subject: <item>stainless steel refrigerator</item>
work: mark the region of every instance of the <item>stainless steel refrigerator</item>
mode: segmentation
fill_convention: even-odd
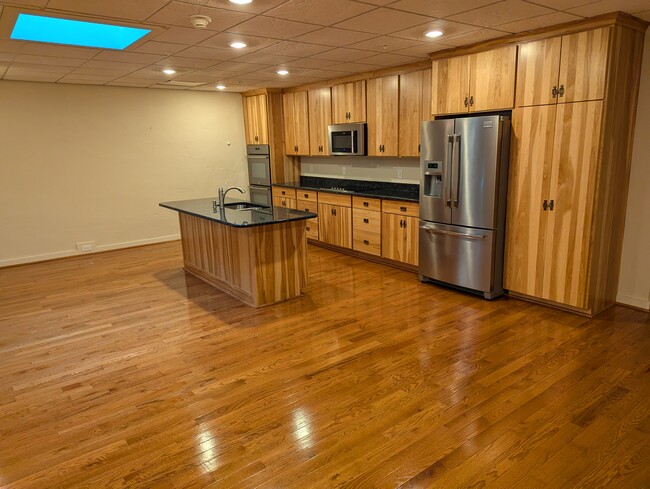
[[[421,167],[419,245],[419,272],[421,281],[435,281],[481,294],[487,299],[492,299],[502,294],[504,232],[510,131],[510,117],[501,115],[492,115],[428,121],[421,124]]]

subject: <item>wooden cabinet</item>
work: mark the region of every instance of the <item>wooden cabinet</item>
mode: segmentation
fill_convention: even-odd
[[[332,108],[332,119],[334,124],[353,122],[366,122],[366,83],[364,79],[360,81],[352,82],[331,86]]]
[[[432,76],[431,90],[432,114],[437,115],[506,109],[514,107],[515,73],[517,47],[513,45],[474,54],[432,61]]]
[[[610,33],[611,28],[606,27],[525,43],[520,46],[517,73],[517,89],[516,102],[518,107],[527,106],[603,99],[604,95]]]
[[[267,101],[266,94],[259,94],[261,95],[243,96],[244,115],[245,135],[246,144],[269,144],[269,137],[268,114]]]
[[[374,255],[381,256],[381,200],[378,199],[353,196],[353,249]]]
[[[280,187],[273,186],[272,191],[273,205],[275,206],[296,209],[297,207],[296,190],[292,188]]]
[[[329,155],[328,131],[328,126],[332,123],[331,94],[331,89],[328,87],[319,89],[309,90],[308,94],[309,114],[308,112],[309,124],[310,154],[314,156],[325,156]]]
[[[400,75],[399,86],[399,147],[398,152],[399,156],[419,156],[420,150],[420,122],[431,119],[431,69]]]
[[[368,83],[367,97],[368,105],[367,114],[368,118],[367,145],[369,156],[398,156],[398,122],[399,114],[398,110],[399,100],[399,77],[395,75],[386,77],[370,79]]]
[[[352,248],[352,220],[351,197],[349,196],[334,194],[320,192],[318,200],[319,238],[321,242],[336,246],[343,248]]]
[[[285,152],[289,155],[309,155],[309,131],[308,108],[308,98],[307,91],[288,92],[283,95],[284,126],[285,144]]]
[[[297,189],[296,192],[296,196],[297,200],[296,209],[308,212],[318,213],[318,197],[317,199],[318,192],[309,190]],[[306,233],[308,238],[314,240],[319,240],[319,223],[318,218],[312,218],[307,221],[306,228]]]
[[[398,261],[412,265],[418,265],[419,241],[418,225],[419,223],[419,207],[417,203],[384,200],[382,203],[382,222],[381,226],[382,240],[382,257],[392,260]]]

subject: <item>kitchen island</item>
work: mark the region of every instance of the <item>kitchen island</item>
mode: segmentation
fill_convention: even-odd
[[[199,278],[253,307],[259,307],[291,299],[300,295],[307,282],[306,257],[306,220],[317,216],[313,213],[284,208],[259,206],[233,201],[222,207],[214,205],[212,198],[159,203],[159,205],[179,212],[180,230],[185,270]]]

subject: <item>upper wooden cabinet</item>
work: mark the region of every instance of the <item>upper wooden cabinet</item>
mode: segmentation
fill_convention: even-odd
[[[268,117],[267,98],[266,94],[259,94],[261,95],[245,96],[243,98],[245,133],[245,139],[247,144],[269,144],[269,132]]]
[[[309,112],[309,126],[310,154],[316,156],[324,156],[329,155],[328,132],[328,127],[331,123],[332,118],[331,101],[331,89],[327,87],[319,89],[309,90],[308,94]]]
[[[500,48],[468,55],[432,61],[431,106],[432,114],[437,115],[506,109],[512,108],[514,104],[515,74],[517,46],[511,45]]]
[[[420,148],[420,122],[431,119],[431,69],[400,75],[399,86],[399,148],[398,152],[399,156],[419,156]]]
[[[520,45],[517,75],[517,89],[516,102],[518,107],[527,106],[603,99],[607,66],[609,37],[611,28],[605,27],[597,29],[575,33],[527,43]]]
[[[352,82],[335,85],[331,88],[332,96],[332,119],[334,124],[353,122],[366,122],[366,83],[364,79],[360,81]]]
[[[308,98],[307,91],[298,91],[284,94],[283,99],[285,150],[286,154],[291,155],[309,155],[309,131],[308,108]]]
[[[386,77],[370,79],[368,83],[367,95],[368,107],[367,113],[368,117],[368,156],[398,156],[398,133],[399,77],[395,75]]]

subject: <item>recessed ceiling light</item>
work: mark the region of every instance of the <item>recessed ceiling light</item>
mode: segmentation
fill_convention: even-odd
[[[176,73],[176,71],[172,69],[164,69],[163,72],[164,73],[168,75],[172,75]]]
[[[52,17],[20,13],[17,18],[11,34],[11,39],[49,43],[122,50],[151,32],[151,30],[131,27],[82,21]]]
[[[439,30],[432,30],[425,33],[425,36],[431,38],[435,38],[439,37],[443,35],[443,32]]]
[[[226,87],[223,85],[217,85],[216,88],[220,90],[224,90]]]
[[[252,2],[252,0],[228,0],[232,3],[239,4],[247,4]]]
[[[289,71],[284,69],[279,69],[281,70],[277,70],[277,74],[285,76],[284,75],[290,74],[289,73]]]
[[[247,44],[243,42],[237,41],[235,42],[231,42],[229,45],[233,48],[237,49],[241,49],[247,47]]]

